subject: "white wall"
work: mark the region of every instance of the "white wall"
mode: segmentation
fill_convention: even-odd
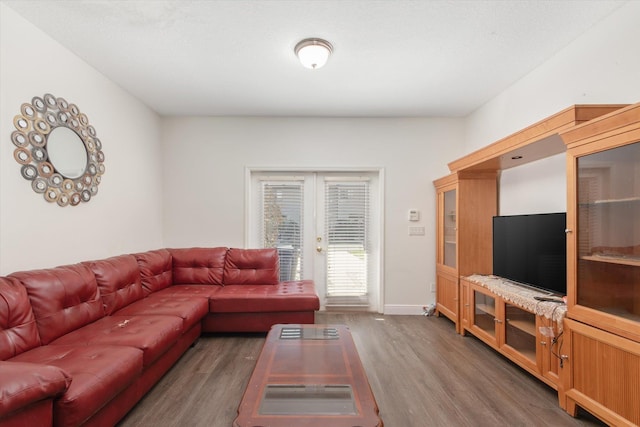
[[[0,275],[24,269],[43,268],[154,248],[162,246],[162,180],[159,144],[160,117],[5,5],[0,3],[0,258]],[[43,196],[32,191],[30,183],[21,177],[19,164],[13,159],[14,146],[10,138],[13,127],[13,117],[19,113],[21,104],[46,93],[51,93],[77,105],[89,118],[103,144],[106,170],[97,195],[88,203],[63,208],[44,200]]]
[[[468,117],[466,123],[465,152],[471,152],[575,104],[619,104],[640,102],[640,59],[637,42],[640,38],[640,1],[630,1],[529,74]],[[566,210],[566,190],[565,165],[563,160],[551,159],[533,163],[524,169],[519,168],[505,172],[501,177],[501,191],[500,204],[500,214],[515,213],[559,212]]]
[[[539,161],[503,171],[500,178],[499,205],[499,215],[510,215],[543,213],[566,212],[566,162],[564,154],[559,154]]]
[[[462,137],[461,121],[452,119],[241,118],[164,118],[162,130],[165,182],[165,245],[178,247],[190,245],[243,247],[244,243],[245,167],[322,168],[383,167],[386,177],[384,238],[385,242],[385,312],[401,312],[420,313],[422,305],[434,301],[429,284],[435,281],[435,196],[432,181],[449,173],[445,163],[459,155],[459,142]],[[417,207],[422,213],[420,224],[426,228],[426,236],[408,236],[407,210]]]

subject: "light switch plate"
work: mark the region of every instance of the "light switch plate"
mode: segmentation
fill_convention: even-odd
[[[425,235],[425,227],[417,226],[410,226],[408,229],[410,237],[411,236],[421,236]]]

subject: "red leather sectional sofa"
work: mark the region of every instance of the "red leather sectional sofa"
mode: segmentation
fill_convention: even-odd
[[[313,323],[319,301],[312,281],[280,282],[277,250],[273,249],[189,248],[185,249],[163,249],[47,269],[19,272],[0,278],[0,426],[112,426],[127,413],[197,339],[202,332],[263,332],[276,323]]]

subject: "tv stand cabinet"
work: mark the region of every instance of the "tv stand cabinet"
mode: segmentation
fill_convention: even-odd
[[[640,414],[638,399],[624,406],[624,410],[603,403],[611,390],[600,386],[598,377],[592,368],[604,362],[596,358],[581,358],[582,349],[593,351],[597,344],[593,339],[590,347],[585,346],[580,335],[595,334],[600,327],[606,327],[610,334],[625,340],[621,348],[633,353],[628,365],[638,373],[640,362],[639,333],[638,321],[582,307],[576,296],[581,286],[583,294],[610,287],[597,287],[576,279],[574,248],[568,246],[568,318],[573,320],[559,324],[508,300],[489,289],[465,277],[476,274],[492,275],[492,247],[491,230],[492,216],[499,214],[498,197],[500,171],[566,152],[579,156],[582,145],[604,146],[599,139],[608,138],[607,148],[640,141],[640,103],[633,108],[623,105],[574,105],[500,140],[449,163],[450,175],[434,181],[438,203],[436,221],[437,225],[436,296],[438,314],[443,314],[453,321],[457,332],[474,334],[541,380],[558,390],[561,407],[573,415],[578,404],[603,420],[616,421],[623,418],[640,424],[637,418],[629,417],[629,413]],[[570,223],[577,213],[571,211],[576,206],[574,161],[569,155],[567,176],[569,196],[567,217],[569,229],[576,228]],[[552,329],[557,337],[564,326],[564,341],[562,365],[554,353],[553,339],[540,332]],[[626,286],[622,291],[632,293],[637,315],[640,300],[637,281],[635,286]],[[627,377],[633,396],[640,396],[639,382]],[[450,194],[455,202],[451,210],[444,204]],[[450,267],[445,261],[445,256],[455,261]],[[592,389],[597,391],[598,397],[587,395]],[[482,191],[474,190],[473,185],[482,185]],[[576,236],[569,233],[571,245]],[[598,334],[598,340],[610,340]],[[520,336],[519,342],[509,335],[514,336]],[[535,351],[531,350],[534,336]],[[584,262],[593,262],[583,256]]]
[[[448,164],[451,174],[433,181],[436,193],[436,313],[452,320],[458,333],[462,332],[460,314],[462,310],[461,285],[459,277],[474,274],[492,274],[492,217],[499,214],[499,177],[501,171],[565,152],[566,147],[559,133],[621,108],[624,105],[574,105],[532,125]]]
[[[559,351],[563,320],[566,314],[566,305],[561,303],[535,300],[536,296],[549,296],[546,292],[519,285],[495,276],[472,275],[467,277],[461,277],[462,320],[463,334],[470,333],[551,387],[558,391],[560,405],[564,408],[564,398],[560,376],[562,362]]]

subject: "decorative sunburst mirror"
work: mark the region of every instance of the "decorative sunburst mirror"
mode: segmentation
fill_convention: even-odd
[[[42,194],[47,201],[56,203],[60,206],[76,206],[83,202],[87,202],[97,194],[101,178],[105,170],[102,144],[88,118],[76,105],[68,103],[65,99],[48,94],[43,97],[34,97],[30,103],[23,103],[20,109],[20,114],[15,116],[14,123],[16,130],[12,131],[11,140],[16,147],[13,158],[20,164],[22,177],[31,182],[32,189],[37,193]]]

